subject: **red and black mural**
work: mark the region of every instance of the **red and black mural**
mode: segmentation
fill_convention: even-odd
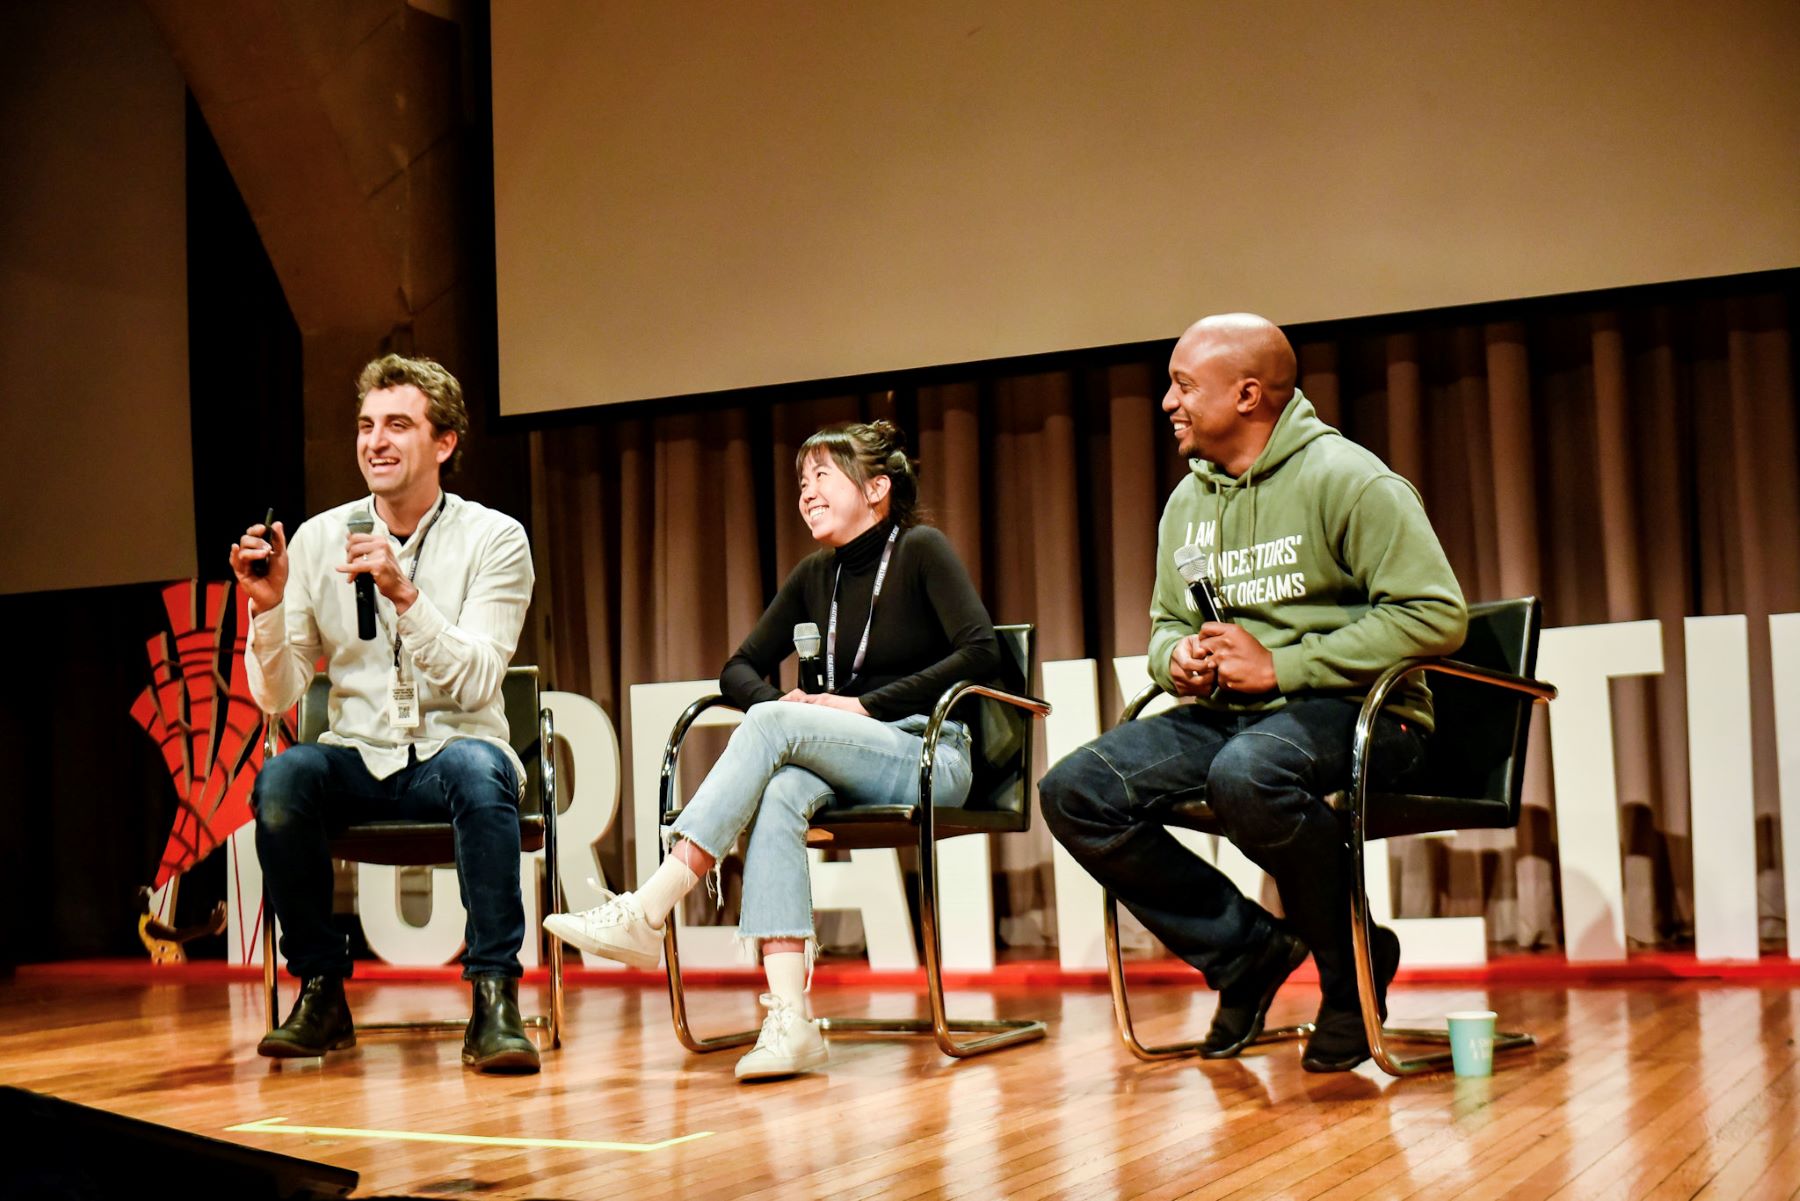
[[[178,797],[176,813],[152,886],[161,889],[215,850],[251,819],[250,795],[264,756],[265,717],[249,693],[243,656],[248,620],[247,603],[231,582],[184,581],[169,585],[162,594],[170,626],[146,642],[151,681],[131,707],[132,716],[159,748]],[[172,930],[162,919],[173,914],[172,888],[153,914],[147,903],[139,925],[143,940],[157,961],[180,961],[180,942],[225,928],[225,908],[222,903],[207,922],[188,930]]]

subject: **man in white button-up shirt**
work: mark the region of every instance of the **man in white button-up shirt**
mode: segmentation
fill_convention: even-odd
[[[534,577],[526,534],[517,520],[442,491],[439,476],[455,468],[468,423],[459,384],[434,361],[389,355],[370,363],[359,376],[356,453],[371,495],[309,518],[288,538],[282,522],[252,526],[231,550],[231,565],[252,613],[245,655],[249,686],[263,710],[282,713],[299,701],[321,657],[331,681],[328,729],[315,744],[292,747],[262,767],[253,793],[257,847],[291,973],[303,982],[289,1019],[262,1039],[258,1053],[273,1057],[315,1056],[354,1044],[354,1029],[342,987],[352,968],[347,936],[332,924],[328,834],[354,820],[413,819],[452,822],[467,925],[464,971],[474,994],[462,1059],[482,1071],[537,1071],[539,1054],[524,1032],[516,997],[524,923],[520,892],[518,799],[525,771],[509,744],[501,688],[529,603]],[[374,584],[375,637],[360,638],[355,580],[365,573]]]

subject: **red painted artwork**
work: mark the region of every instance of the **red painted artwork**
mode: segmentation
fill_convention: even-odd
[[[152,681],[132,706],[131,714],[159,746],[179,798],[177,813],[154,880],[158,888],[203,859],[250,819],[250,793],[263,760],[265,717],[249,694],[242,651],[248,626],[247,602],[231,583],[186,581],[170,585],[162,592],[171,627],[146,643]],[[233,620],[225,624],[228,606]]]

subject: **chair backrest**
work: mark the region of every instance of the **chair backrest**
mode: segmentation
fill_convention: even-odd
[[[959,716],[970,725],[973,743],[972,783],[966,808],[974,810],[1028,813],[1028,787],[1034,723],[1030,714],[1013,706],[978,698],[970,712]],[[996,625],[995,629],[1003,661],[997,675],[1000,687],[1012,692],[1026,693],[1034,665],[1035,630],[1033,624]]]
[[[541,792],[541,768],[539,752],[539,669],[534,664],[508,667],[502,686],[502,698],[509,731],[509,742],[526,767],[526,780],[520,808],[522,815],[534,815],[539,811]],[[314,743],[329,725],[330,678],[324,673],[317,673],[299,703],[295,736],[300,743]]]
[[[1427,764],[1420,778],[1404,785],[1409,791],[1426,792],[1436,796],[1488,801],[1505,810],[1491,824],[1516,824],[1521,797],[1527,739],[1533,705],[1532,697],[1438,672],[1426,675],[1432,691],[1436,732],[1430,743]],[[1463,663],[1527,677],[1534,675],[1542,611],[1536,596],[1476,604],[1470,607],[1468,631],[1463,647],[1450,658]]]

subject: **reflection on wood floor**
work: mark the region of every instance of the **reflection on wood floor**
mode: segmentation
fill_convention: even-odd
[[[828,1073],[751,1087],[733,1081],[734,1051],[692,1057],[675,1042],[661,990],[611,984],[570,986],[566,1043],[534,1078],[485,1078],[462,1069],[457,1038],[373,1036],[324,1060],[271,1063],[252,1051],[263,1026],[259,988],[251,982],[184,982],[180,969],[89,978],[26,968],[0,986],[0,1077],[5,1083],[250,1146],[349,1167],[363,1174],[358,1195],[599,1198],[1000,1197],[1250,1198],[1255,1197],[1792,1197],[1800,1194],[1794,986],[1662,981],[1571,987],[1397,986],[1391,1003],[1395,1025],[1433,1025],[1449,1010],[1493,1007],[1504,1025],[1536,1033],[1540,1049],[1502,1060],[1492,1080],[1389,1079],[1371,1066],[1330,1077],[1303,1073],[1295,1043],[1219,1063],[1138,1064],[1117,1044],[1105,990],[991,989],[953,994],[960,1016],[1045,1016],[1048,1040],[957,1064],[926,1041],[835,1043]],[[370,1019],[453,1016],[467,1009],[461,984],[352,983],[352,1009]],[[1142,1036],[1161,1041],[1204,1031],[1214,1000],[1204,988],[1138,988]],[[848,1016],[922,1012],[910,989],[820,989],[815,1012]],[[694,989],[695,1022],[702,1033],[756,1024],[754,987]],[[1312,986],[1293,982],[1277,1001],[1273,1022],[1305,1021],[1317,1001]],[[688,1139],[649,1150],[565,1144],[653,1144]],[[465,1141],[410,1141],[394,1133],[448,1136]],[[277,1117],[257,1130],[228,1128]]]

